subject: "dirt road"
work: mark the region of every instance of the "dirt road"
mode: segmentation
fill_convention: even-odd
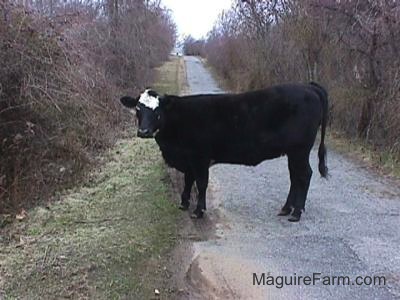
[[[305,212],[300,223],[289,223],[286,217],[277,217],[277,213],[285,201],[290,186],[286,158],[267,161],[255,167],[228,165],[217,165],[210,169],[210,189],[208,219],[194,222],[195,230],[202,230],[200,223],[216,220],[216,232],[212,238],[193,243],[193,255],[187,266],[186,283],[188,292],[185,297],[194,299],[400,299],[400,189],[398,185],[330,150],[327,156],[331,177],[328,181],[321,179],[317,171],[317,154],[314,150],[311,155],[311,164],[314,171]],[[185,57],[190,93],[221,92],[208,71],[196,57]],[[313,277],[313,272],[322,279],[310,285],[289,285],[280,287],[280,276],[287,276],[287,280],[307,276]],[[384,276],[387,284],[379,286],[365,285],[358,286],[355,281],[358,276],[367,276],[366,283],[375,276]],[[333,279],[329,276],[348,276],[350,285],[325,285],[321,282],[323,277]],[[253,286],[253,272],[259,280],[264,273],[276,279],[275,285]]]

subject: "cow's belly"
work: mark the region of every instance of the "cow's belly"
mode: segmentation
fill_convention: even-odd
[[[213,152],[211,156],[213,160],[217,163],[226,163],[235,164],[250,165],[254,166],[266,160],[277,158],[281,156],[286,154],[283,147],[272,147],[268,145],[262,143],[248,142],[249,143],[231,144],[224,147],[217,147]]]
[[[278,155],[273,155],[261,157],[248,157],[236,158],[234,157],[230,158],[218,159],[212,164],[226,163],[227,164],[234,164],[251,166],[255,166],[261,163],[266,160],[274,159],[284,155],[286,154],[276,154]]]
[[[204,147],[179,147],[171,145],[160,147],[163,157],[168,166],[172,167],[182,172],[186,172],[187,169],[189,169],[192,162],[200,157],[208,159],[211,164],[223,163],[232,164],[236,164],[253,166],[257,165],[266,160],[277,158],[286,154],[282,147],[274,148],[261,143],[252,143],[248,143],[216,145],[204,145]]]

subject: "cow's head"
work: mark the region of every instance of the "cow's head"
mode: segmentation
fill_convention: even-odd
[[[120,100],[123,105],[127,107],[136,111],[136,115],[138,122],[138,129],[137,136],[143,138],[150,138],[154,137],[157,133],[161,126],[162,118],[162,100],[160,96],[155,92],[147,88],[137,99],[128,96],[122,97]]]

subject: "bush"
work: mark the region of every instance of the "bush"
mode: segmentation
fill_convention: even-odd
[[[142,1],[132,2],[137,6],[121,10],[118,25],[111,25],[110,18],[102,15],[90,5],[76,7],[60,15],[55,12],[49,15],[31,8],[18,6],[8,1],[0,0],[0,199],[0,213],[10,212],[46,199],[55,189],[69,186],[82,176],[83,172],[95,153],[109,147],[121,133],[124,116],[117,100],[124,90],[134,92],[150,83],[152,76],[152,69],[166,59],[174,43],[175,29],[167,13],[157,6],[145,6]],[[140,20],[135,18],[145,11],[147,15]]]

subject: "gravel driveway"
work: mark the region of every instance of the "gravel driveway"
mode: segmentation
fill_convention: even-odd
[[[216,238],[194,243],[194,254],[189,277],[195,292],[190,298],[231,299],[400,299],[400,187],[367,169],[328,149],[328,165],[331,176],[328,181],[320,178],[317,166],[317,153],[314,149],[311,154],[311,165],[314,171],[306,204],[306,210],[299,223],[289,223],[286,217],[278,217],[277,213],[286,200],[289,187],[289,177],[286,157],[265,162],[255,167],[232,165],[216,165],[210,169],[210,195],[209,200],[210,214],[217,211],[221,216],[216,227]],[[260,278],[261,274],[286,277],[312,276],[316,272],[321,276],[349,276],[351,285],[323,285],[321,280],[314,285],[289,285],[279,288],[278,285],[253,286],[253,272]],[[190,94],[222,92],[200,60],[194,57],[185,57]],[[356,276],[379,276],[385,276],[386,284],[382,286],[353,285]],[[198,276],[193,276],[193,272],[199,272]]]

